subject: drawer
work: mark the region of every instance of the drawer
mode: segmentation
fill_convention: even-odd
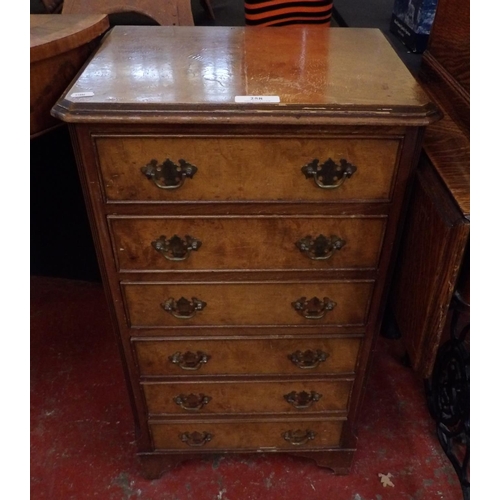
[[[341,338],[276,339],[184,340],[143,340],[135,339],[133,343],[141,376],[146,377],[192,375],[247,375],[251,374],[262,375],[266,374],[281,375],[308,375],[317,373],[330,374],[335,373],[352,374],[355,370],[361,339],[357,337]]]
[[[157,327],[247,325],[364,325],[374,282],[303,282],[282,283],[235,283],[221,284],[209,283],[169,284],[136,283],[122,285],[128,311],[130,327]]]
[[[343,424],[343,421],[307,420],[308,421],[259,422],[215,422],[157,423],[150,422],[150,430],[155,450],[218,450],[229,449],[271,451],[285,449],[305,449],[334,448],[339,446]]]
[[[106,199],[111,202],[132,201],[174,202],[179,201],[236,201],[240,200],[271,201],[386,201],[390,199],[400,143],[398,139],[334,139],[247,137],[178,137],[146,136],[94,136]],[[301,169],[309,164],[316,174],[306,174]],[[345,160],[356,168],[348,167],[340,160]],[[319,161],[316,169],[312,164],[315,159]],[[333,187],[322,189],[321,185]]]
[[[280,382],[232,381],[173,382],[147,382],[142,385],[149,414],[153,415],[184,414],[230,414],[234,413],[249,414],[261,413],[288,414],[346,411],[352,384],[352,380],[303,380]]]
[[[385,217],[348,218],[344,217],[215,217],[110,217],[109,222],[114,245],[116,260],[121,271],[135,271],[162,270],[166,271],[213,270],[346,269],[377,268],[386,221]]]

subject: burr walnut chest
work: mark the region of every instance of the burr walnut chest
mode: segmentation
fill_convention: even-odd
[[[182,460],[214,453],[289,453],[310,458],[340,474],[349,472],[356,446],[356,429],[374,341],[379,329],[408,189],[425,127],[440,115],[378,29],[165,27],[129,27],[112,28],[97,51],[52,110],[53,115],[69,123],[107,296],[115,325],[136,422],[138,454],[148,477],[157,477],[165,468]]]

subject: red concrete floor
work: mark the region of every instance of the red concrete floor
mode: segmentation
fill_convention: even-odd
[[[462,500],[458,478],[435,437],[434,425],[427,411],[422,382],[400,362],[401,354],[398,342],[380,338],[378,343],[359,427],[359,444],[352,472],[349,476],[335,476],[327,469],[317,467],[313,462],[282,455],[228,457],[217,456],[212,460],[187,461],[153,482],[141,478],[135,459],[133,423],[118,353],[100,284],[50,278],[31,277],[31,499],[69,500],[74,499],[145,500],[292,500],[296,499],[321,500]],[[377,473],[392,474],[393,487],[383,487]]]

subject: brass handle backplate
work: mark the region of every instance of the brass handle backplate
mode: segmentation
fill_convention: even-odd
[[[315,434],[312,430],[307,430],[303,431],[299,430],[294,431],[290,430],[283,433],[282,436],[284,440],[295,446],[305,445],[309,440],[315,439]]]
[[[213,435],[207,432],[201,432],[203,433],[198,432],[188,433],[190,432],[185,432],[178,435],[181,441],[192,447],[199,447],[204,446],[207,442],[212,441]]]
[[[171,298],[164,302],[165,303],[160,304],[163,309],[168,312],[175,317],[179,319],[189,319],[194,317],[198,311],[203,310],[207,304],[203,301],[193,297],[191,301],[183,297],[178,300]]]
[[[333,310],[337,304],[329,299],[328,297],[324,297],[322,301],[316,297],[309,300],[306,299],[306,297],[301,297],[301,298],[291,303],[292,307],[302,316],[307,319],[321,319],[325,316],[327,312]]]
[[[185,410],[192,411],[197,411],[201,409],[210,402],[212,398],[203,394],[195,394],[192,393],[188,395],[181,394],[172,399],[178,405]]]
[[[169,190],[180,188],[184,183],[186,177],[193,178],[197,171],[197,167],[182,159],[179,160],[179,165],[177,165],[171,160],[167,158],[162,164],[159,164],[158,160],[153,159],[146,165],[140,168],[141,172],[159,188]]]
[[[151,243],[154,249],[160,253],[166,259],[172,261],[181,261],[186,260],[189,256],[191,251],[197,251],[201,246],[202,242],[188,235],[186,235],[183,240],[180,236],[175,235],[168,239],[163,235]]]
[[[329,354],[322,351],[318,349],[318,350],[295,351],[287,357],[298,367],[302,369],[313,369],[317,367],[320,363],[326,361],[329,355]]]
[[[330,157],[322,164],[320,164],[319,160],[315,159],[301,168],[302,173],[304,174],[306,178],[313,178],[317,186],[323,189],[334,189],[338,188],[357,171],[357,167],[348,162],[344,159],[340,160],[339,164],[335,163]]]
[[[335,252],[339,250],[345,245],[345,241],[334,235],[327,237],[321,234],[315,238],[309,235],[296,242],[296,247],[303,253],[312,260],[325,260],[330,258]]]
[[[309,393],[305,391],[299,392],[293,391],[284,395],[284,399],[289,403],[296,409],[305,409],[309,408],[322,397],[322,394],[316,393],[314,390]]]
[[[200,369],[202,365],[207,363],[211,356],[201,351],[197,351],[196,353],[189,351],[182,353],[178,351],[171,356],[168,357],[169,361],[177,365],[184,370],[188,370],[192,371]]]

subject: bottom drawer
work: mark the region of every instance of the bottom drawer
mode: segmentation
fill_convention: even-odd
[[[150,422],[150,427],[154,450],[249,450],[268,451],[288,449],[322,449],[339,447],[343,422],[342,420],[307,420],[275,422],[247,422],[226,422],[214,421],[175,423],[156,423]]]

